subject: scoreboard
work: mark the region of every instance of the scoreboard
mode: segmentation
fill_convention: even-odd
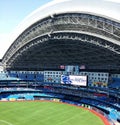
[[[83,86],[87,86],[87,76],[73,75],[61,75],[61,83],[64,84],[69,84]]]

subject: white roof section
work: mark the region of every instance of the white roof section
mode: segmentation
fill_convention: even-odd
[[[75,12],[92,13],[96,15],[101,15],[101,16],[109,18],[114,20],[118,22],[120,22],[120,0],[53,0],[53,1],[39,8],[26,17],[18,26],[15,30],[11,35],[10,40],[11,43],[27,28],[34,23],[41,19],[51,15],[56,14],[68,12]]]

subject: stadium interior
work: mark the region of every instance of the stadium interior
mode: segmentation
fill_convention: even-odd
[[[0,100],[3,101],[28,100],[50,100],[59,99],[59,101],[66,102],[73,104],[80,105],[86,107],[90,107],[99,112],[107,118],[112,123],[116,122],[120,123],[120,43],[120,22],[115,21],[106,17],[101,17],[103,16],[87,13],[75,13],[65,12],[67,13],[53,14],[50,16],[45,17],[34,23],[24,30],[15,40],[9,48],[3,57],[0,63]]]

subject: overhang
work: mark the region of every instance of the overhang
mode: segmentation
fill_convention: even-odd
[[[2,63],[5,69],[18,70],[39,70],[42,68],[46,69],[50,68],[52,69],[56,69],[61,65],[85,65],[90,68],[94,68],[103,69],[105,68],[110,69],[115,69],[119,68],[120,64],[120,26],[119,19],[114,17],[108,16],[108,11],[112,5],[110,3],[102,4],[97,9],[99,10],[103,5],[110,4],[107,8],[107,10],[103,10],[105,15],[102,15],[99,11],[93,12],[92,8],[90,9],[87,4],[86,8],[90,11],[86,12],[81,11],[81,5],[85,4],[84,2],[80,4],[80,0],[63,0],[65,1],[58,2],[54,1],[42,7],[34,12],[29,16],[20,24],[21,28],[19,27],[16,33],[18,35],[12,44],[8,50],[5,54],[2,60]],[[113,13],[115,13],[117,9],[113,9]],[[113,7],[117,7],[116,3]],[[72,5],[74,6],[69,6]]]

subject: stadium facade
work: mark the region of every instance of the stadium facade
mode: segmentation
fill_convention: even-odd
[[[119,16],[115,9],[116,5],[113,4],[113,14],[108,16],[111,5],[108,1],[105,5],[107,6],[102,10],[103,4],[99,6],[96,11],[96,5],[93,4],[96,1],[92,1],[88,7],[83,1],[83,3],[78,0],[73,1],[69,0],[65,1],[54,1],[38,9],[28,16],[19,26],[15,32],[15,36],[13,38],[13,42],[5,54],[2,59],[1,66],[4,71],[41,71],[44,75],[44,82],[56,82],[60,83],[61,78],[60,74],[71,74],[78,75],[85,74],[89,76],[88,81],[89,81],[89,85],[107,87],[109,82],[113,76],[119,78],[120,64],[120,25]],[[69,66],[77,67],[76,71],[66,71],[64,67]],[[56,79],[56,73],[53,72],[53,75],[49,75],[49,72],[53,71],[61,71]],[[48,69],[48,74],[44,74]],[[118,15],[115,17],[112,15],[114,14]],[[79,68],[83,66],[85,68]],[[92,3],[93,5],[91,8]]]
[[[2,62],[4,69],[11,70],[39,70],[44,67],[45,68],[57,68],[61,65],[79,65],[77,66],[84,65],[91,69],[95,68],[96,69],[119,69],[120,64],[120,60],[119,56],[120,52],[119,44],[120,38],[120,22],[115,19],[107,16],[106,10],[104,15],[96,12],[92,12],[90,9],[89,12],[83,12],[78,5],[82,4],[79,0],[73,1],[66,0],[68,1],[54,2],[48,6],[38,9],[25,20],[21,23],[20,28],[15,31],[19,32],[12,44],[3,57]],[[69,7],[72,3],[72,8]]]
[[[90,105],[91,98],[95,97],[100,94],[108,99],[109,96],[112,101],[114,98],[115,104],[113,104],[114,109],[119,109],[120,99],[120,34],[120,24],[119,15],[115,17],[114,16],[117,4],[112,5],[108,2],[104,3],[102,0],[101,3],[102,3],[98,8],[92,3],[96,2],[94,0],[91,2],[89,6],[84,2],[77,0],[63,0],[57,2],[56,0],[42,7],[35,11],[30,15],[21,23],[16,31],[16,36],[14,36],[12,45],[9,48],[5,54],[2,59],[1,64],[0,80],[1,86],[20,86],[29,87],[29,85],[36,88],[42,88],[47,89],[51,92],[66,94],[65,98],[71,98],[67,95],[72,95],[72,90],[75,96],[86,97],[89,101]],[[81,89],[78,86],[69,86],[66,90],[66,84],[70,84],[76,82],[81,85],[81,84],[80,79],[82,82],[86,81],[82,85],[87,87],[86,90]],[[115,10],[110,16],[108,10],[109,10],[112,6]],[[111,88],[115,88],[115,93]],[[84,9],[82,5],[86,5]],[[81,93],[79,93],[79,88]],[[88,99],[88,94],[90,99]],[[91,7],[91,3],[93,6]]]

